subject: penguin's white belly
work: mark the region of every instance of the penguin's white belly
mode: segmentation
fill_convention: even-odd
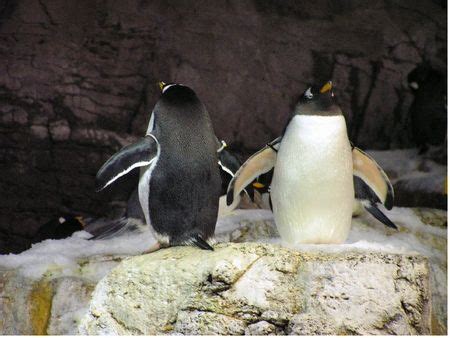
[[[278,154],[271,187],[271,196],[275,221],[281,237],[286,241],[293,244],[304,243],[341,243],[345,241],[350,229],[354,196],[352,155],[347,133],[345,121],[343,116],[319,116],[297,115],[291,121],[283,138]]]

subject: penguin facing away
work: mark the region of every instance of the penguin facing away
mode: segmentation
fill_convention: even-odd
[[[285,130],[284,135],[271,142],[261,150],[253,155],[242,165],[229,185],[227,196],[227,204],[237,206],[242,189],[253,182],[255,187],[261,186],[255,179],[273,171],[270,187],[270,198],[276,224],[282,238],[291,244],[308,243],[343,243],[346,239],[350,230],[354,198],[358,199],[367,210],[379,220],[390,227],[397,228],[377,207],[377,203],[384,203],[388,209],[392,208],[393,200],[393,189],[387,176],[374,160],[356,147],[352,147],[348,139],[345,120],[332,92],[332,85],[331,81],[320,88],[308,88],[296,106],[294,113]]]
[[[86,225],[84,230],[93,235],[89,240],[102,240],[120,236],[132,233],[142,233],[151,227],[146,223],[145,216],[139,201],[138,186],[130,194],[127,204],[126,210],[122,217],[114,219],[92,219],[86,220]],[[226,194],[229,183],[234,176],[235,172],[240,168],[241,163],[232,152],[227,149],[227,144],[222,140],[220,144],[220,148],[217,150],[218,160],[222,182],[221,191],[220,195]],[[225,205],[227,203],[221,203],[222,196],[219,200],[219,216],[233,210]],[[251,192],[249,188],[245,188],[248,192]]]
[[[153,110],[145,137],[138,141],[123,148],[109,159],[98,171],[96,178],[97,191],[101,190],[136,168],[141,169],[138,187],[139,202],[147,224],[152,227],[158,243],[149,252],[166,246],[185,245],[195,245],[202,249],[214,250],[208,242],[212,239],[216,224],[221,186],[220,168],[230,171],[226,166],[223,149],[224,145],[216,138],[208,112],[193,90],[181,84],[166,84],[161,81],[160,86],[162,93]]]

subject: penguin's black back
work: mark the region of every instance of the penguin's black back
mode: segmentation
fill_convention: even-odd
[[[208,113],[193,91],[187,87],[181,86],[176,86],[168,89],[158,102],[154,109],[155,119],[155,127],[153,132],[160,145],[160,154],[150,179],[149,209],[152,226],[161,235],[168,236],[171,245],[184,244],[199,236],[206,240],[213,235],[217,218],[221,184],[216,150],[217,146],[215,136]]]

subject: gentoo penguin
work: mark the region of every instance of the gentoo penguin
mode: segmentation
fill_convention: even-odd
[[[61,239],[69,237],[75,232],[83,230],[86,225],[84,220],[82,216],[75,216],[71,214],[63,214],[49,221],[40,227],[38,231],[34,235],[31,241],[32,244],[40,242],[47,239]]]
[[[98,219],[86,219],[86,225],[83,229],[93,235],[89,240],[101,240],[108,239],[131,233],[143,233],[150,227],[146,222],[144,213],[140,204],[137,186],[132,192],[128,199],[125,213],[121,217],[114,219],[96,218]],[[242,163],[236,157],[232,152],[227,149],[227,144],[222,139],[220,147],[217,151],[218,155],[218,163],[220,167],[220,171],[222,182],[221,195],[226,194],[227,188],[229,183]],[[219,203],[219,211],[218,215],[225,214],[232,211],[220,197]],[[252,189],[247,188],[250,193]]]
[[[432,68],[428,62],[424,62],[414,69],[408,76],[408,82],[414,96],[414,99],[410,107],[409,112],[411,120],[412,134],[414,140],[419,149],[420,154],[425,153],[431,145],[443,147],[439,153],[432,157],[437,157],[438,161],[446,163],[446,157],[447,147],[446,143],[447,139],[447,77],[445,73]]]
[[[192,89],[180,84],[166,84],[161,81],[160,86],[162,93],[153,110],[145,137],[137,142],[127,146],[112,156],[99,170],[96,177],[97,190],[101,190],[136,168],[140,168],[140,177],[138,187],[139,200],[147,224],[152,226],[158,243],[152,250],[167,246],[184,245],[195,245],[203,249],[214,250],[209,243],[213,236],[217,217],[221,182],[219,167],[227,169],[221,156],[223,145],[215,136],[208,112]]]
[[[375,206],[379,202],[386,203],[386,207],[392,207],[393,190],[386,175],[374,161],[359,149],[351,146],[348,138],[345,120],[341,110],[335,101],[331,81],[320,88],[311,87],[307,89],[297,105],[283,135],[270,143],[247,160],[235,175],[228,188],[227,203],[236,206],[242,189],[273,169],[273,175],[270,186],[270,198],[276,224],[282,238],[291,244],[308,243],[343,243],[346,239],[350,229],[354,198],[361,200],[368,211],[388,226],[393,226],[392,222],[385,223],[386,216]],[[379,217],[380,212],[384,217]]]

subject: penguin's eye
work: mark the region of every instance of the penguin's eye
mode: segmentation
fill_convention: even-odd
[[[308,99],[312,99],[314,95],[312,94],[311,87],[309,87],[305,92],[304,96]]]

